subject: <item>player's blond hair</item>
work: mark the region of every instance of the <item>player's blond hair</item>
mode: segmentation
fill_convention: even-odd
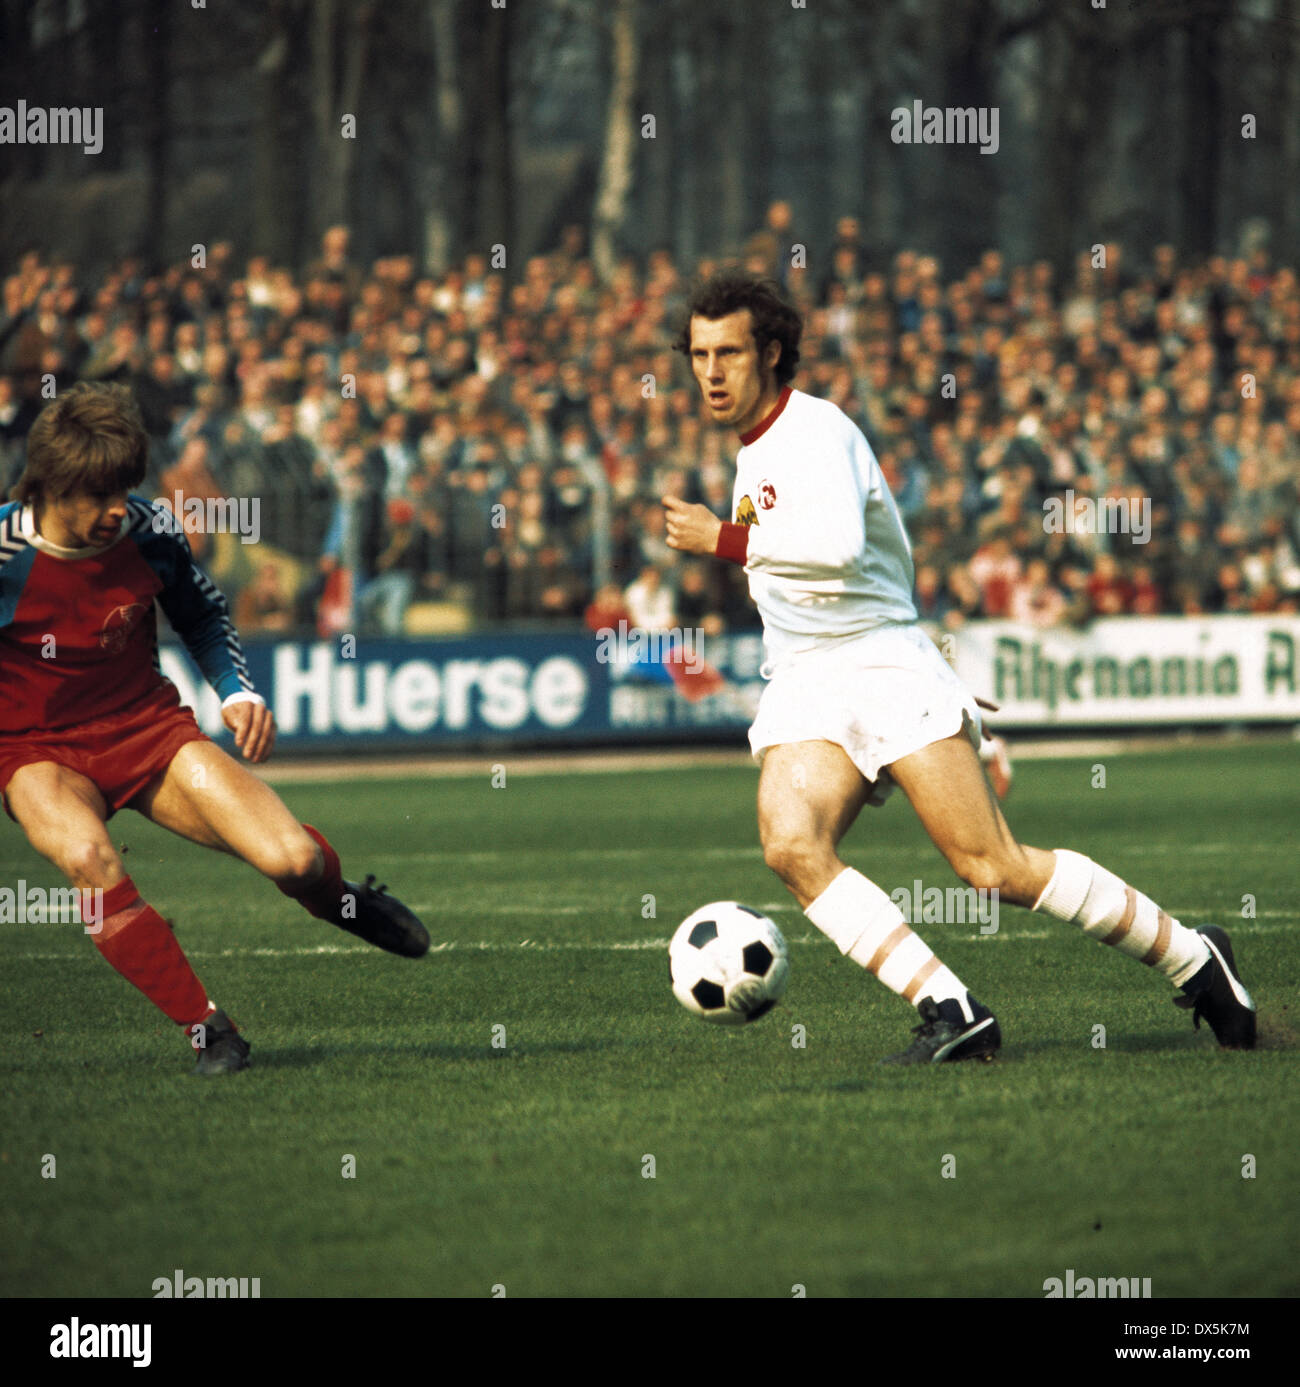
[[[59,395],[40,412],[27,437],[25,469],[9,494],[11,499],[31,504],[79,493],[105,497],[138,488],[146,477],[149,439],[139,410],[128,388],[118,384],[78,383]]]

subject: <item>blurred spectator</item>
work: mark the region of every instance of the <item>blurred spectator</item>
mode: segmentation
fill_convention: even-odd
[[[375,626],[388,637],[402,634],[407,609],[428,566],[428,558],[425,552],[425,531],[417,524],[415,507],[410,501],[398,498],[389,500],[386,507],[387,525],[386,543],[373,562],[373,575],[360,589],[358,596],[359,613],[363,630]]]
[[[623,595],[633,625],[644,630],[664,630],[674,626],[674,605],[672,592],[664,583],[660,569],[648,563],[642,570],[637,580],[627,587]]]
[[[1163,597],[1159,586],[1155,580],[1151,565],[1144,563],[1135,564],[1131,572],[1132,592],[1128,610],[1134,615],[1153,616],[1162,613]]]
[[[688,563],[682,568],[679,586],[676,595],[676,617],[682,626],[697,630],[708,636],[720,635],[725,627],[725,621],[718,607],[715,595],[710,588],[708,571],[700,562]]]
[[[406,418],[401,412],[393,412],[386,417],[381,425],[378,443],[369,461],[372,472],[381,477],[385,496],[390,500],[404,495],[418,467],[418,457],[406,438]]]
[[[620,622],[635,625],[618,584],[608,583],[599,588],[584,614],[584,622],[588,629],[598,633],[605,630],[618,630]]]
[[[1121,571],[1115,557],[1107,552],[1098,556],[1094,571],[1086,584],[1093,617],[1105,617],[1122,615],[1129,610],[1133,597],[1133,586]]]
[[[952,596],[944,589],[943,576],[935,564],[926,563],[916,567],[914,600],[919,618],[924,621],[942,622],[953,606]]]
[[[1251,610],[1251,602],[1241,569],[1236,563],[1230,561],[1220,565],[1216,575],[1215,585],[1210,594],[1208,610],[1213,613],[1226,614],[1241,613]]]
[[[179,419],[192,407],[194,394],[192,382],[178,375],[175,358],[164,350],[151,357],[147,371],[133,382],[133,391],[143,417],[146,429],[154,445],[165,448]]]
[[[1035,558],[1028,563],[1023,574],[1013,582],[1008,605],[1008,614],[1011,620],[1039,627],[1048,627],[1058,624],[1064,617],[1067,605],[1065,595],[1052,581],[1049,566],[1043,558]]]
[[[0,374],[0,483],[6,496],[9,487],[15,483],[24,465],[26,435],[39,412],[34,403],[20,398],[13,379]]]
[[[206,441],[196,437],[187,444],[175,464],[162,470],[160,478],[161,500],[178,518],[186,534],[194,556],[201,561],[210,560],[214,539],[206,526],[207,502],[223,499],[223,492],[208,466],[209,452]],[[198,501],[201,505],[193,507],[187,506],[187,501]]]
[[[302,274],[254,256],[239,274],[233,245],[212,244],[205,272],[124,258],[96,279],[30,251],[0,279],[0,465],[11,482],[46,377],[124,380],[134,386],[154,444],[147,490],[173,469],[191,492],[259,500],[265,542],[312,567],[303,600],[326,604],[322,630],[350,617],[350,589],[405,572],[416,595],[438,595],[500,620],[581,620],[599,580],[626,587],[649,566],[659,573],[656,600],[690,623],[754,624],[742,569],[687,560],[667,546],[659,497],[666,491],[730,512],[735,440],[708,425],[687,363],[669,349],[689,280],[713,261],[686,267],[658,248],[641,265],[624,258],[608,285],[596,282],[582,227],[566,227],[553,251],[528,258],[514,283],[475,252],[440,276],[418,277],[412,256],[388,255],[366,268],[353,259],[348,228],[332,226]],[[1300,521],[1300,283],[1294,269],[1257,257],[1181,263],[1169,246],[1139,269],[1112,244],[1104,272],[1085,254],[1062,283],[1049,264],[1011,265],[992,247],[974,265],[949,267],[909,247],[873,266],[857,219],[797,228],[790,204],[776,198],[741,258],[784,278],[806,316],[799,386],[835,401],[863,426],[914,538],[918,604],[949,629],[972,617],[1061,611],[1064,622],[1113,611],[1291,610],[1296,603]],[[1070,491],[1087,500],[1140,500],[1151,504],[1151,546],[1139,553],[1128,534],[1046,533],[1041,505]],[[372,588],[369,611],[391,626],[405,581]],[[399,501],[415,506],[414,534],[398,536],[386,506]],[[812,272],[791,268],[793,245],[810,246]],[[1249,369],[1255,397],[1242,400],[1235,382]]]
[[[346,226],[336,226],[328,228],[322,238],[322,255],[306,268],[306,282],[323,286],[316,296],[322,306],[337,311],[344,308],[358,297],[363,281],[362,270],[349,261],[350,232]]]
[[[978,587],[981,601],[981,614],[990,617],[1008,617],[1012,590],[1022,574],[1021,560],[1012,551],[1009,532],[1004,529],[995,534],[974,553],[968,566],[970,575]]]
[[[966,565],[957,565],[948,572],[946,588],[947,610],[943,617],[944,625],[950,630],[956,630],[967,620],[981,615],[981,596],[979,588]]]
[[[261,566],[252,582],[245,586],[236,599],[234,610],[235,623],[240,632],[285,632],[291,630],[295,622],[294,602],[291,596],[284,591],[279,568],[274,564],[268,563]]]

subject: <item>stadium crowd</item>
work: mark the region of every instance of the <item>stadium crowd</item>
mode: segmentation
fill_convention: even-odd
[[[351,258],[347,228],[335,226],[300,274],[214,244],[201,268],[181,263],[156,272],[130,257],[93,284],[73,265],[28,252],[4,279],[0,319],[0,479],[11,485],[22,468],[24,436],[49,391],[79,379],[124,381],[133,388],[152,440],[149,494],[168,500],[258,498],[258,546],[187,523],[195,550],[234,599],[241,631],[417,629],[413,618],[701,627],[707,631],[754,624],[742,571],[684,557],[667,547],[661,496],[674,493],[729,517],[736,439],[708,424],[686,360],[671,349],[690,283],[666,250],[621,265],[609,285],[597,282],[581,228],[568,227],[555,251],[529,259],[516,279],[475,254],[440,278],[421,274],[409,255],[380,258],[367,272]],[[952,628],[971,616],[1008,617],[1045,626],[1122,613],[1296,612],[1300,607],[1300,291],[1295,270],[1273,265],[1267,252],[1187,263],[1168,245],[1138,268],[1111,244],[1101,265],[1087,252],[1064,282],[1047,262],[1012,267],[993,249],[960,276],[913,250],[880,260],[846,216],[826,243],[804,241],[780,201],[744,247],[742,262],[779,278],[806,318],[797,386],[837,402],[865,431],[913,536],[919,614]],[[1134,519],[1128,534],[1087,524],[1090,500]],[[1069,520],[1048,524],[1052,499]]]

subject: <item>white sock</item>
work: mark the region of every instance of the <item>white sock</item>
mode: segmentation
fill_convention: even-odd
[[[911,929],[897,904],[883,890],[852,868],[845,868],[805,910],[806,916],[845,954],[915,1006],[926,996],[938,1003],[949,999],[957,1001],[966,1020],[974,1019],[967,1000],[967,989]]]
[[[1072,850],[1056,849],[1056,869],[1033,909],[1080,927],[1093,938],[1157,969],[1178,987],[1184,984],[1209,960],[1210,952],[1203,938],[1161,910],[1156,903],[1089,858]]]

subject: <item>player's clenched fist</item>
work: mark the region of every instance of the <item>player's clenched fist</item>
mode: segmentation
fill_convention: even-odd
[[[704,505],[687,503],[675,497],[667,496],[661,498],[666,511],[667,543],[672,548],[698,554],[714,554],[716,550],[722,522]]]

